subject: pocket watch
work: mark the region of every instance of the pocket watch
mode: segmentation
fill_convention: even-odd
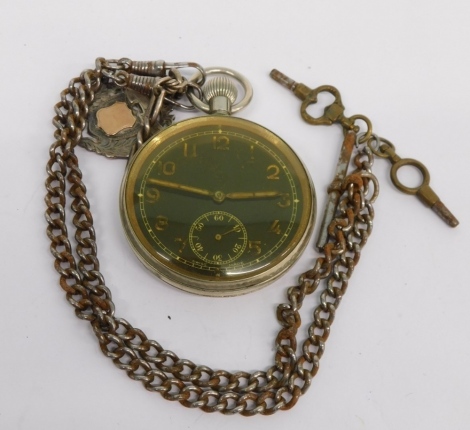
[[[372,122],[363,115],[345,116],[340,94],[335,87],[326,84],[313,90],[275,70],[270,75],[302,100],[301,116],[307,123],[315,125],[341,124],[345,135],[334,178],[331,184],[318,242],[319,254],[311,268],[300,275],[297,284],[287,289],[286,302],[278,305],[276,315],[280,327],[276,337],[272,362],[264,369],[249,372],[218,370],[181,358],[123,318],[117,317],[115,305],[100,268],[93,219],[75,148],[78,144],[110,158],[130,155],[121,190],[121,216],[125,232],[135,252],[145,265],[166,282],[189,292],[212,296],[231,296],[255,290],[281,275],[297,258],[309,239],[315,214],[315,194],[307,171],[290,147],[276,135],[260,125],[230,115],[245,106],[251,98],[251,87],[244,77],[229,69],[209,69],[208,74],[221,75],[204,84],[204,70],[194,63],[135,62],[128,59],[110,60],[98,58],[94,70],[86,70],[65,89],[55,107],[55,141],[50,148],[46,183],[47,231],[60,285],[78,317],[90,322],[103,353],[131,378],[142,383],[147,390],[160,393],[165,399],[178,401],[184,406],[222,414],[270,415],[278,411],[291,409],[308,389],[317,373],[337,310],[372,230],[375,213],[373,206],[379,192],[379,182],[372,170],[375,157],[391,161],[391,181],[403,192],[415,195],[451,227],[457,227],[458,221],[429,186],[430,176],[424,165],[416,160],[398,156],[392,143],[372,132]],[[171,105],[185,106],[178,100],[186,94],[195,107],[210,115],[194,118],[172,125]],[[414,188],[405,187],[397,178],[397,170],[404,166],[415,166],[423,175],[422,185]],[[307,110],[321,92],[331,93],[335,99],[320,118],[311,117]],[[305,338],[299,335],[302,304],[318,289],[318,302],[311,310]],[[177,72],[180,67],[194,67],[202,73],[190,81]],[[72,213],[75,235],[69,235],[65,213]],[[246,95],[238,102],[234,81],[238,81]],[[143,99],[133,94],[134,89],[148,98]],[[68,210],[66,203],[69,194],[73,197]],[[88,125],[89,140],[82,135]],[[361,133],[359,123],[367,126]]]
[[[240,74],[227,68],[210,68],[205,73],[218,75],[204,84],[201,100],[194,92],[188,93],[192,104],[209,115],[181,121],[159,132],[142,145],[129,162],[121,188],[120,211],[125,234],[138,257],[153,273],[172,285],[192,293],[211,296],[230,296],[242,294],[258,289],[280,276],[296,261],[309,240],[316,209],[314,189],[306,168],[288,144],[271,131],[253,122],[230,116],[250,102],[252,91],[249,81]],[[239,82],[245,93],[243,99],[237,104],[238,91],[232,79]]]

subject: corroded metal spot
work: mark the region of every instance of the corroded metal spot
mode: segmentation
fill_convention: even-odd
[[[136,121],[136,119],[131,110],[125,102],[117,102],[110,106],[102,108],[96,113],[97,121],[97,125],[109,136],[113,136],[123,130],[133,127]]]
[[[335,176],[334,180],[328,189],[328,198],[317,242],[317,248],[321,251],[328,241],[328,228],[336,216],[339,201],[342,193],[343,182],[346,176],[351,157],[356,140],[356,135],[354,131],[349,131],[345,137],[337,164]]]

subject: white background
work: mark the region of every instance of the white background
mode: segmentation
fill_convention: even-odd
[[[0,19],[2,155],[0,159],[2,243],[0,317],[0,429],[125,429],[161,428],[184,429],[276,429],[287,428],[356,429],[468,429],[470,425],[470,287],[468,278],[470,225],[468,188],[470,96],[470,5],[466,0],[322,1],[177,1],[3,1]],[[339,151],[342,133],[339,127],[311,127],[299,118],[300,101],[267,76],[273,66],[311,87],[330,84],[340,88],[347,115],[361,113],[372,119],[375,131],[394,142],[400,156],[420,159],[431,171],[431,185],[462,223],[453,230],[415,198],[400,193],[390,184],[388,161],[377,160],[373,168],[381,183],[374,229],[337,315],[319,372],[311,388],[293,410],[270,417],[243,418],[186,409],[149,392],[131,380],[102,355],[89,325],[75,317],[60,288],[48,246],[44,222],[45,166],[53,133],[52,108],[70,79],[91,66],[97,56],[140,60],[195,61],[205,66],[221,65],[239,70],[251,80],[255,93],[252,104],[238,115],[262,124],[286,139],[306,163],[316,186],[320,215]],[[102,270],[117,307],[116,313],[180,356],[219,369],[253,371],[271,366],[276,325],[275,306],[284,301],[286,287],[295,284],[298,274],[310,267],[316,254],[310,244],[301,260],[278,282],[256,293],[232,299],[215,299],[193,296],[163,284],[142,267],[126,243],[118,215],[118,193],[125,162],[106,159],[77,149],[93,210]],[[304,305],[303,319],[307,322],[318,298],[310,297]]]

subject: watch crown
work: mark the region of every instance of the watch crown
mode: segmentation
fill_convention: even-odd
[[[206,83],[206,84],[203,88],[203,93],[205,98],[209,104],[211,113],[230,114],[231,112],[231,107],[237,98],[238,92],[236,87],[230,79],[224,76],[217,76]]]

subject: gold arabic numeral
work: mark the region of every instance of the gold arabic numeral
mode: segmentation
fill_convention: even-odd
[[[229,137],[221,135],[223,136],[217,135],[219,136],[214,135],[212,139],[213,147],[213,149],[218,150],[226,151],[230,149],[230,142]]]
[[[215,222],[216,221],[220,221],[219,222],[224,220],[224,215],[220,214],[215,214],[213,218]]]
[[[278,206],[282,208],[286,208],[290,206],[291,206],[291,201],[290,194],[286,193],[281,195],[281,201],[277,203]]]
[[[199,223],[194,226],[196,227],[194,227],[196,231],[200,231],[199,232],[203,230],[204,226],[204,223],[200,222]]]
[[[272,180],[279,180],[280,169],[277,165],[273,164],[267,167],[267,179]]]
[[[222,255],[220,254],[215,254],[212,256],[212,260],[216,262],[218,262],[222,261]]]
[[[177,237],[176,239],[175,237],[175,242],[177,242],[181,244],[181,245],[178,250],[178,253],[182,254],[187,244],[187,239],[181,238],[182,237]]]
[[[257,255],[261,254],[261,241],[249,241],[248,244],[248,252],[251,253],[253,252],[256,256]]]
[[[196,143],[194,142],[184,142],[183,151],[183,153],[184,157],[189,158],[193,158],[197,157]]]
[[[175,163],[171,161],[167,161],[165,162],[159,161],[157,166],[158,174],[160,175],[162,174],[167,176],[171,176],[175,174],[176,169],[176,165]]]
[[[155,224],[155,229],[158,231],[164,231],[169,225],[169,220],[167,217],[163,216],[159,215],[161,216],[157,216]]]
[[[204,248],[203,245],[199,242],[197,242],[194,246],[196,250],[196,251],[201,252],[205,249]]]
[[[281,234],[281,229],[279,220],[274,220],[271,225],[268,231],[268,232],[273,233],[279,235]]]
[[[153,204],[157,202],[158,201],[160,197],[160,193],[158,189],[153,187],[148,187],[145,193],[145,199],[147,203]]]
[[[232,250],[234,253],[238,253],[242,248],[242,245],[237,243],[236,242]]]

